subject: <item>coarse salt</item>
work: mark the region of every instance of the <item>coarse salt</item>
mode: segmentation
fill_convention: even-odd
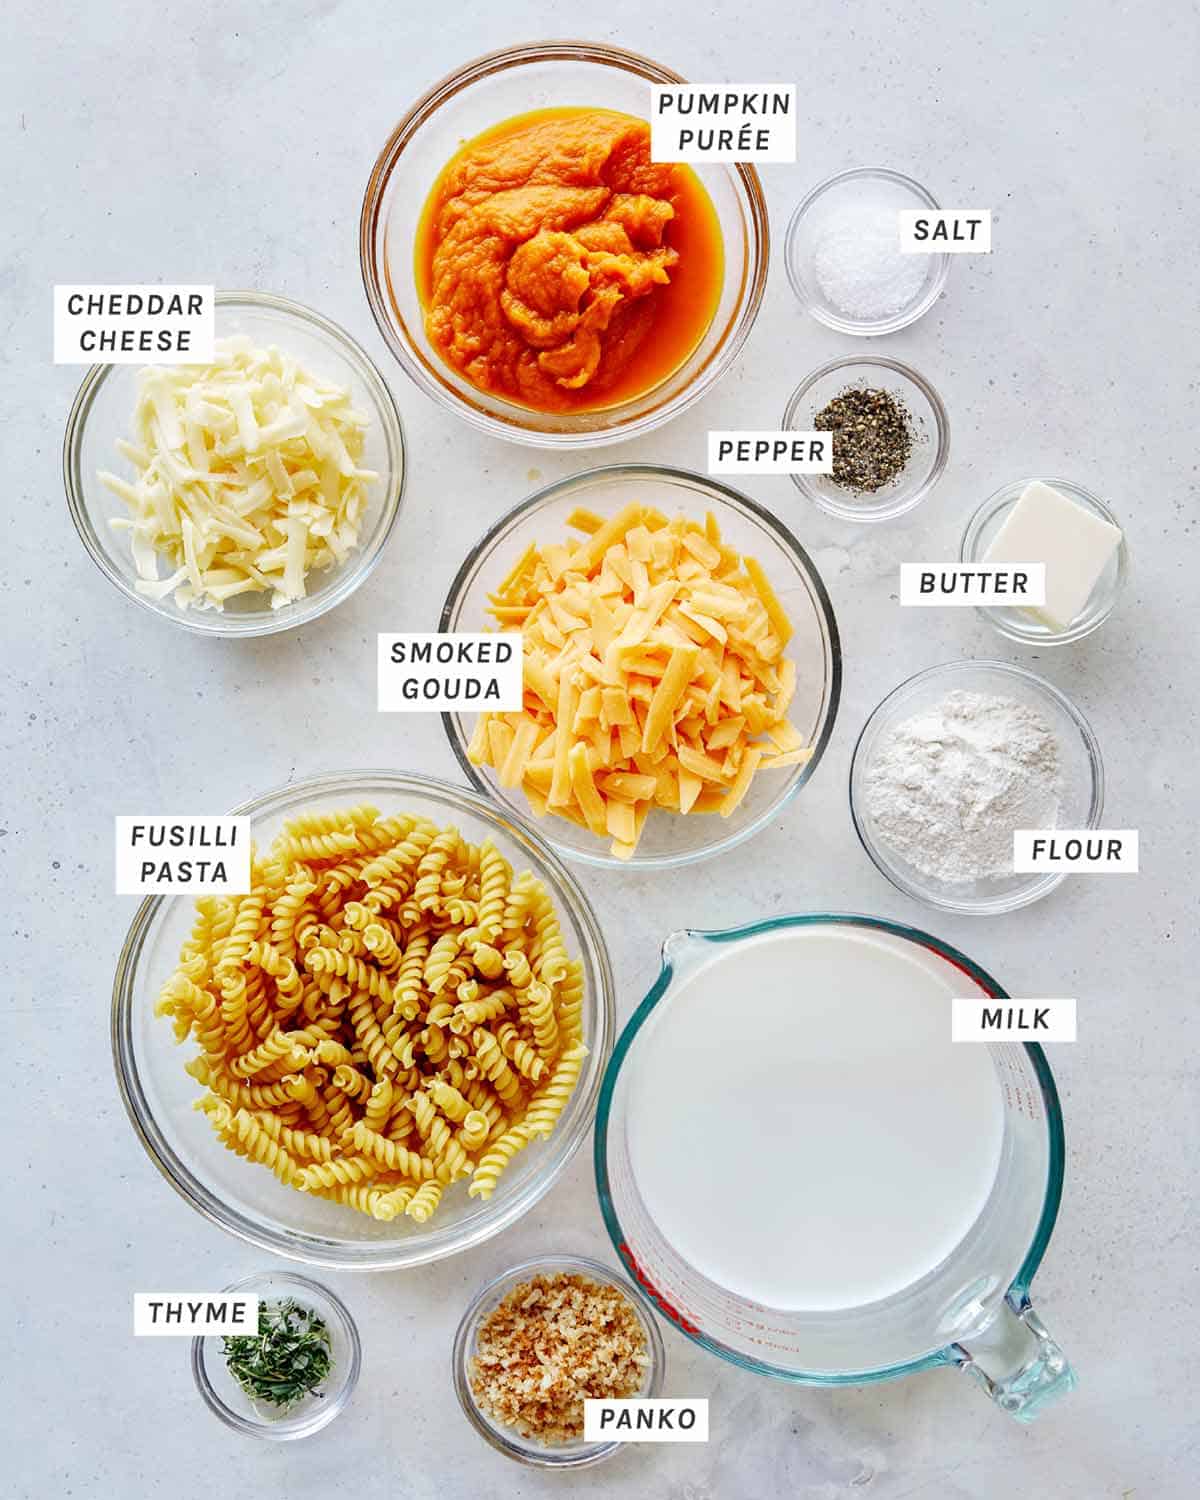
[[[819,232],[814,253],[814,275],[823,296],[848,318],[864,321],[878,321],[895,316],[910,306],[920,293],[927,275],[926,257],[907,255],[900,251],[896,212],[880,202],[832,204]]]

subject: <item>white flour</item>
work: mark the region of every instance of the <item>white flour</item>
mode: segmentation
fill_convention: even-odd
[[[867,810],[883,843],[923,874],[948,884],[1012,874],[1014,829],[1056,826],[1059,797],[1059,744],[1052,729],[1039,712],[1012,699],[956,690],[935,705],[892,727],[878,740],[864,778]]]

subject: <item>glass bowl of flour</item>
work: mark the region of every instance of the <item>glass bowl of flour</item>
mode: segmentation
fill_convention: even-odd
[[[875,866],[903,893],[940,909],[967,914],[999,914],[1039,900],[1063,879],[1062,872],[1015,873],[1013,834],[1019,830],[1097,828],[1103,812],[1104,778],[1100,749],[1089,723],[1071,701],[1050,683],[1020,667],[996,661],[962,661],[925,669],[893,690],[871,714],[857,742],[850,770],[850,812],[860,840]]]

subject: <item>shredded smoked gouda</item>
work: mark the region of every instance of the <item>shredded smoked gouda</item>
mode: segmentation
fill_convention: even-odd
[[[360,465],[368,417],[354,409],[351,392],[318,378],[276,347],[256,348],[245,335],[217,340],[211,366],[150,367],[140,372],[132,441],[116,445],[137,473],[132,482],[103,470],[98,477],[131,511],[110,524],[129,533],[140,593],[158,600],[173,592],[177,605],[222,610],[230,597],[269,592],[273,609],[304,596],[308,574],[340,564],[355,549],[366,510],[368,488],[380,476]],[[160,577],[159,559],[166,559],[168,576]]]
[[[795,663],[782,657],[793,628],[761,565],[724,544],[712,514],[701,524],[633,503],[608,518],[580,509],[567,522],[583,539],[526,548],[491,598],[491,612],[501,628],[521,627],[524,639],[524,702],[520,713],[483,713],[467,747],[473,764],[493,766],[503,787],[522,786],[536,815],[562,816],[609,840],[615,857],[632,857],[651,809],[729,817],[741,803],[758,771],[804,764],[812,753],[786,715],[796,687]]]

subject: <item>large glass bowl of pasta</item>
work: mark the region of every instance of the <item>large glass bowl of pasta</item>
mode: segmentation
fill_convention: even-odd
[[[250,1243],[294,1260],[348,1270],[400,1269],[444,1258],[496,1235],[534,1205],[559,1177],[589,1128],[614,1029],[614,989],[606,951],[593,913],[573,877],[528,827],[472,792],[415,774],[369,771],[323,775],[267,793],[236,809],[250,819],[255,848],[249,894],[193,900],[182,895],[145,899],[134,918],[117,965],[111,1034],[118,1084],[133,1126],[159,1172],[203,1216]]]
[[[647,464],[623,464],[582,472],[539,490],[498,521],[465,559],[442,609],[441,631],[520,630],[524,644],[524,699],[520,713],[460,712],[442,715],[452,748],[473,784],[517,816],[537,815],[539,832],[563,855],[598,866],[678,867],[732,848],[771,823],[812,776],[830,739],[840,694],[841,652],[834,610],[819,573],[799,541],[774,514],[734,489],[697,473]]]

